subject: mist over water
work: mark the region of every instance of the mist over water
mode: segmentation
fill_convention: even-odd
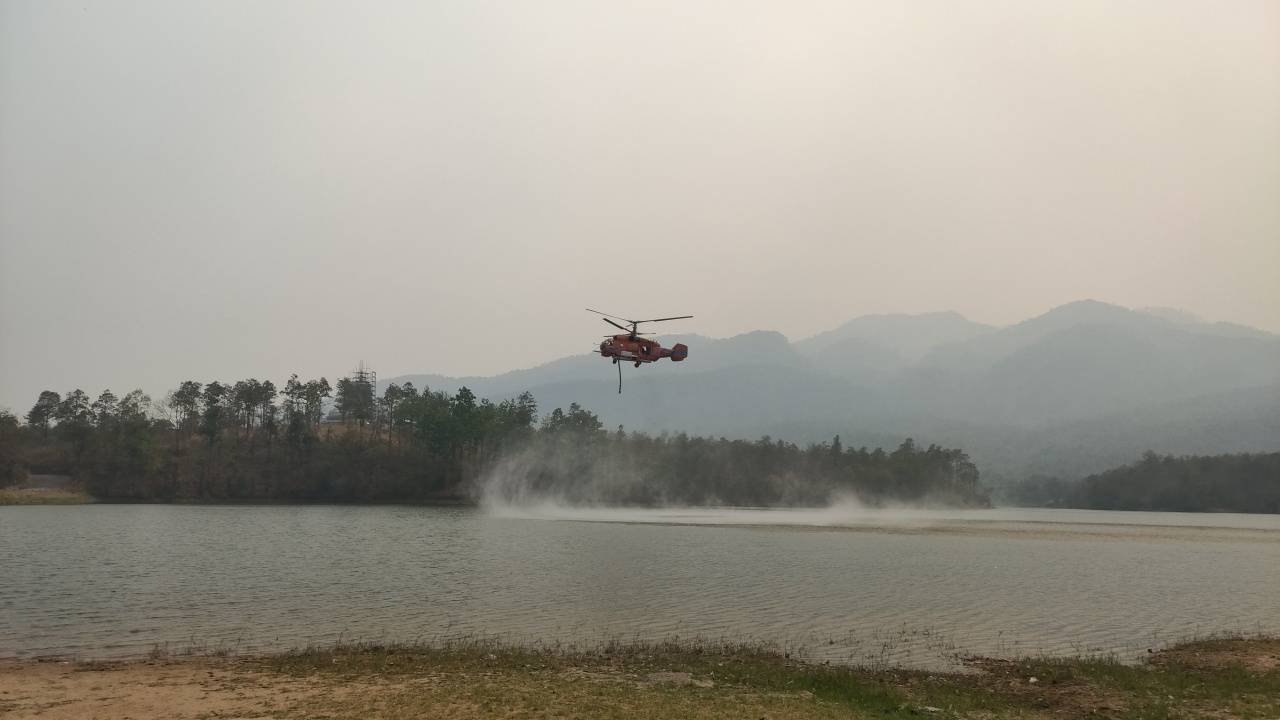
[[[892,508],[869,508],[850,492],[833,493],[824,507],[748,508],[722,506],[714,502],[697,505],[674,503],[640,506],[619,504],[616,499],[627,495],[631,487],[645,484],[642,475],[630,467],[597,458],[583,468],[581,456],[527,449],[506,456],[480,478],[475,487],[475,494],[485,512],[495,517],[556,520],[707,525],[791,525],[834,526],[860,524],[927,522],[930,514],[903,506]]]
[[[567,417],[557,409],[550,423],[554,429],[506,448],[470,486],[471,496],[493,512],[525,512],[536,507],[544,515],[570,509],[610,507],[655,508],[783,508],[826,511],[821,515],[794,512],[787,515],[761,515],[763,523],[836,524],[857,519],[871,509],[908,509],[924,507],[987,507],[987,494],[978,484],[978,470],[962,450],[918,446],[908,438],[893,452],[860,450],[845,452],[839,439],[802,448],[780,440],[747,441],[664,435],[657,437],[601,433],[597,416],[574,405]],[[892,518],[894,513],[877,513],[877,517]],[[562,429],[572,422],[579,427]]]
[[[650,508],[570,504],[552,499],[534,500],[518,504],[495,499],[486,499],[482,506],[492,517],[599,522],[714,525],[840,526],[926,522],[931,520],[928,513],[906,509],[874,509],[865,507],[853,497],[847,497],[820,508],[752,508],[677,506]]]
[[[1166,513],[1072,510],[1067,522],[1060,510],[1045,508],[963,508],[901,503],[866,505],[851,493],[833,493],[825,505],[809,507],[740,507],[710,504],[623,505],[606,499],[618,496],[618,488],[638,479],[630,474],[606,473],[582,476],[568,484],[540,483],[535,479],[544,469],[542,458],[519,454],[507,458],[481,477],[473,489],[485,515],[501,519],[702,526],[770,526],[838,530],[915,532],[998,535],[1047,538],[1096,537],[1201,541],[1255,539],[1254,531],[1280,531],[1280,516],[1227,513]],[[1267,535],[1271,541],[1280,540],[1280,535]]]
[[[503,463],[482,477],[477,487],[481,508],[492,517],[505,518],[602,522],[700,525],[764,525],[824,527],[929,524],[938,522],[946,513],[919,507],[868,507],[851,493],[834,495],[824,507],[763,508],[672,504],[653,507],[626,506],[608,502],[605,498],[615,495],[617,488],[634,480],[626,475],[598,475],[568,487],[555,485],[538,487],[531,481],[526,459],[514,458]]]

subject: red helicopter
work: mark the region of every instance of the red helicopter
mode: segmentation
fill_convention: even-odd
[[[670,348],[663,348],[659,342],[639,337],[650,333],[637,332],[639,324],[692,318],[694,316],[680,316],[643,320],[631,320],[588,308],[587,311],[602,315],[605,322],[625,332],[625,334],[607,336],[596,351],[601,355],[612,359],[613,364],[618,365],[619,383],[618,393],[622,393],[622,375],[620,362],[633,362],[635,367],[664,358],[677,362],[684,360],[688,355],[688,347],[682,343],[677,343]],[[629,328],[613,320],[619,320],[630,325]]]

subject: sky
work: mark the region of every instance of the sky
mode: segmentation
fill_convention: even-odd
[[[1280,332],[1280,4],[1273,0],[881,1],[419,2],[81,2],[0,0],[0,405],[23,414],[41,389],[144,389],[159,397],[182,380],[341,376],[362,360],[386,377],[403,373],[490,374],[590,349],[606,328],[584,306],[632,317],[694,314],[669,330],[719,337],[770,328],[798,340],[867,313],[955,310],[977,321],[1006,325],[1084,297],[1136,307],[1163,305]]]

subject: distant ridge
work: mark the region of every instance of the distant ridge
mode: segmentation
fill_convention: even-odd
[[[995,327],[970,321],[958,313],[949,311],[920,314],[884,314],[859,316],[834,329],[797,342],[796,347],[802,353],[810,355],[836,348],[851,340],[880,347],[899,356],[906,362],[918,361],[934,347],[943,344],[971,339],[995,331]]]
[[[985,472],[995,475],[1048,472],[1072,477],[1091,473],[1132,456],[1137,446],[1173,454],[1280,450],[1280,336],[1243,325],[1204,322],[1190,313],[1166,308],[1136,310],[1094,300],[1081,300],[1005,327],[984,326],[953,312],[863,315],[809,338],[792,343],[775,331],[757,331],[722,339],[691,335],[662,336],[665,342],[684,342],[691,347],[689,360],[679,365],[657,364],[632,373],[625,395],[617,396],[614,368],[589,353],[491,377],[402,376],[386,380],[452,391],[465,384],[480,396],[498,400],[529,389],[544,410],[577,402],[597,412],[607,425],[654,432],[684,432],[752,438],[764,435],[804,442],[841,434],[846,445],[883,444],[907,437],[969,449]]]

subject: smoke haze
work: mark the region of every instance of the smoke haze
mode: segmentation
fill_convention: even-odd
[[[412,372],[487,374],[580,352],[592,344],[599,324],[578,309],[588,304],[624,314],[696,314],[688,330],[718,337],[769,327],[798,340],[861,314],[954,309],[979,322],[1004,324],[1086,296],[1136,307],[1161,304],[1280,331],[1280,5],[1270,1],[978,2],[622,3],[338,2],[94,3],[17,0],[0,6],[0,405],[24,412],[41,389],[144,387],[157,395],[184,379],[336,375],[365,359],[386,376]]]

